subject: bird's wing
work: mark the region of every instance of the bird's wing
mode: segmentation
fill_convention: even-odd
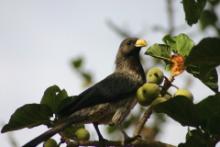
[[[115,102],[122,99],[129,97],[129,95],[134,94],[139,86],[141,86],[139,82],[133,80],[126,75],[121,73],[113,73],[101,81],[83,92],[77,97],[73,99],[74,100],[60,110],[60,114],[65,116],[70,114],[80,109],[87,107],[93,106],[99,104],[111,102]]]

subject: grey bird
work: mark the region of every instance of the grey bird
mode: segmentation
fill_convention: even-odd
[[[22,147],[33,147],[37,145],[43,141],[48,139],[57,133],[62,131],[67,127],[73,124],[84,124],[93,123],[98,135],[99,140],[104,140],[98,128],[98,124],[115,124],[119,129],[123,121],[137,102],[135,97],[137,89],[146,82],[145,74],[142,66],[140,62],[139,53],[141,48],[147,45],[146,41],[142,39],[134,38],[127,38],[121,43],[117,54],[115,64],[116,64],[115,71],[111,74],[102,80],[86,90],[73,99],[73,100],[62,108],[59,113],[63,118],[56,124],[50,129],[26,144]],[[125,132],[122,133],[126,136]]]

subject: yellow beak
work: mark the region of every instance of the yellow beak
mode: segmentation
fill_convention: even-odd
[[[135,44],[135,47],[143,47],[147,46],[147,42],[146,41],[142,39],[138,39]]]

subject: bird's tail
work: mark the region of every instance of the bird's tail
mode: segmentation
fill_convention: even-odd
[[[61,122],[63,123],[59,124],[56,126],[50,129],[37,137],[30,141],[21,147],[35,147],[42,142],[49,139],[51,137],[57,133],[61,131],[72,123],[71,121],[67,121],[65,122]]]

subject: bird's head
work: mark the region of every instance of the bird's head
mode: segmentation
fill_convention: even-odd
[[[145,40],[136,38],[128,38],[124,40],[123,40],[120,46],[119,51],[121,55],[125,57],[137,55],[139,54],[141,47],[145,47],[147,44],[147,42]]]
[[[140,81],[145,81],[145,76],[144,71],[141,65],[139,57],[139,53],[142,46],[143,47],[147,46],[147,42],[145,40],[136,38],[128,38],[124,40],[123,40],[120,46],[117,54],[115,64],[116,62],[116,68],[115,70],[119,72],[124,72],[132,74],[135,76],[139,76],[137,77],[140,78]]]

